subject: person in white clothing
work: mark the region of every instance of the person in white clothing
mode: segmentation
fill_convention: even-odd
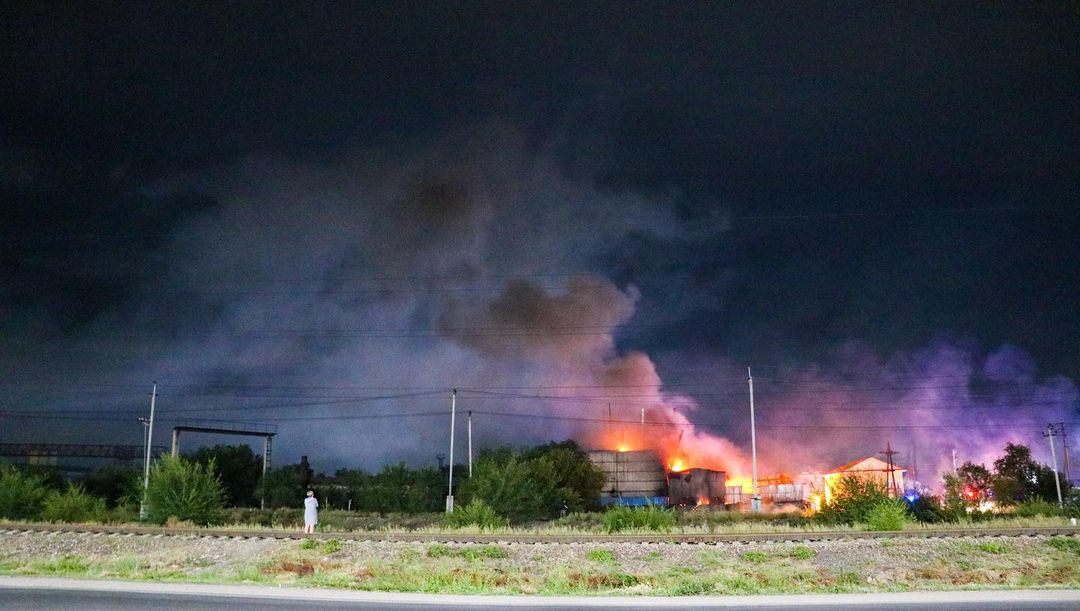
[[[304,501],[305,510],[304,515],[304,534],[310,534],[315,532],[315,527],[318,522],[318,513],[317,509],[319,504],[312,490],[308,490],[307,495]]]

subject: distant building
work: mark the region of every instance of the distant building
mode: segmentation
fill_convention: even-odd
[[[904,477],[906,469],[896,464],[892,465],[891,475],[888,463],[876,457],[869,457],[849,462],[830,471],[824,475],[825,485],[825,502],[829,503],[840,481],[847,477],[854,477],[864,481],[871,480],[885,487],[889,492],[890,496],[898,497],[902,495],[904,490]]]

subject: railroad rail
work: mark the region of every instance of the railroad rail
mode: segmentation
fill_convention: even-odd
[[[1080,527],[1000,528],[960,528],[893,531],[816,531],[812,532],[717,534],[559,534],[495,533],[488,534],[443,532],[430,533],[369,531],[347,532],[319,532],[312,534],[281,530],[253,530],[135,526],[49,524],[0,524],[0,535],[24,532],[59,533],[80,533],[140,536],[170,536],[198,538],[234,538],[300,540],[308,538],[360,541],[439,543],[507,543],[530,544],[623,543],[719,544],[724,543],[793,542],[901,538],[1028,537],[1053,536],[1080,536]]]

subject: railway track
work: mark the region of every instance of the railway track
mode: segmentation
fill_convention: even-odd
[[[146,526],[75,525],[64,524],[0,524],[0,535],[27,532],[52,533],[84,533],[108,535],[297,540],[308,538],[368,541],[438,543],[477,543],[562,544],[593,543],[636,543],[709,544],[765,542],[794,542],[896,538],[1027,537],[1064,536],[1080,536],[1080,527],[1028,528],[963,528],[893,531],[830,531],[774,533],[709,534],[556,534],[499,533],[489,534],[443,532],[433,533],[398,532],[323,532],[312,534],[278,530],[250,530],[199,528],[177,528]]]

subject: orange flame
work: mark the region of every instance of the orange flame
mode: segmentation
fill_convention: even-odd
[[[742,491],[746,493],[753,493],[752,479],[744,476],[745,477],[727,477],[725,483],[726,486],[737,486],[741,487]]]
[[[699,506],[704,505],[708,505],[710,504],[710,500],[708,497],[702,496],[697,498],[697,503]]]
[[[745,491],[750,491],[749,477],[742,477],[744,470],[737,448],[722,444],[713,444],[707,436],[699,440],[692,432],[688,435],[670,435],[651,426],[641,426],[636,424],[630,425],[608,426],[589,434],[585,442],[588,446],[621,452],[650,450],[655,451],[664,465],[672,472],[683,472],[691,468],[702,468],[727,472],[728,485],[741,485]]]

